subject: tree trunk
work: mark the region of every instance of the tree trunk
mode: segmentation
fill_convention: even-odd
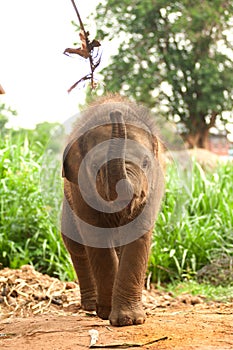
[[[210,115],[209,121],[210,122],[206,123],[205,113],[201,114],[199,118],[196,115],[195,118],[191,118],[191,130],[189,134],[182,135],[185,142],[187,142],[189,148],[203,148],[208,150],[210,149],[209,138],[209,131],[211,127],[215,126],[216,118],[218,114],[217,112],[213,111]]]
[[[184,141],[188,144],[188,148],[201,148],[208,149],[210,148],[209,143],[209,128],[204,128],[195,132],[195,133],[183,135],[183,137]]]

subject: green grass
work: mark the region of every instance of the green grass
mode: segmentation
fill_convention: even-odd
[[[19,136],[12,138],[11,134],[5,136],[4,143],[2,139],[0,153],[0,224],[0,262],[3,267],[17,268],[25,264],[33,264],[37,270],[52,275],[56,275],[63,279],[74,277],[73,270],[62,242],[56,225],[52,223],[49,214],[49,209],[41,195],[40,182],[40,174],[43,158],[43,153],[44,149],[41,144],[41,151],[34,151],[27,138],[23,138]],[[45,192],[47,196],[53,198],[53,186],[49,192]]]
[[[13,135],[9,134],[0,139],[0,264],[4,267],[18,268],[24,264],[33,264],[38,271],[56,276],[62,279],[73,279],[75,275],[68,256],[61,239],[59,231],[58,219],[60,211],[62,190],[59,169],[54,162],[59,161],[54,158],[54,154],[48,152],[45,161],[44,154],[44,144],[37,141],[36,145],[24,134]],[[197,271],[210,262],[222,256],[233,256],[233,197],[232,193],[233,175],[233,163],[223,165],[211,172],[204,173],[200,166],[194,163],[193,170],[188,189],[184,186],[185,182],[180,183],[176,168],[172,166],[168,168],[166,192],[161,212],[155,225],[148,271],[151,275],[151,280],[159,285],[171,282],[175,285],[179,281],[192,281],[196,279]],[[40,181],[42,175],[42,189]]]
[[[233,299],[233,286],[213,286],[212,284],[206,283],[199,283],[196,281],[189,280],[191,281],[187,281],[181,282],[179,281],[175,283],[171,283],[167,284],[165,288],[161,288],[162,290],[166,290],[168,292],[172,292],[173,296],[175,297],[181,294],[188,294],[201,296],[205,297],[207,301],[211,300],[223,302],[232,301]]]
[[[233,256],[233,198],[232,194],[233,172],[233,164],[228,163],[220,166],[212,172],[204,173],[201,167],[194,162],[190,187],[190,191],[181,190],[179,186],[174,180],[177,176],[176,168],[172,167],[168,168],[167,185],[165,198],[161,212],[156,223],[153,238],[152,251],[149,263],[149,269],[151,272],[153,281],[159,284],[165,281],[173,281],[177,279],[184,280],[194,279],[198,270],[213,260],[222,256]]]

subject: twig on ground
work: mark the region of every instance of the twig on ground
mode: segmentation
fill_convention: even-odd
[[[152,341],[140,344],[141,343],[128,343],[110,344],[99,345],[95,344],[88,347],[91,348],[105,348],[114,349],[116,348],[120,349],[124,349],[133,347],[137,347],[148,346],[153,344],[157,342],[167,340],[168,338],[169,337],[165,336],[164,337],[153,340]]]

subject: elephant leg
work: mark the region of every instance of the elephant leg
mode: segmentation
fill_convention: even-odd
[[[96,310],[96,289],[95,282],[92,271],[89,261],[85,246],[74,241],[67,237],[63,233],[62,237],[66,247],[69,252],[75,270],[79,281],[81,298],[81,306],[84,310],[91,311]]]
[[[148,261],[151,232],[149,232],[137,240],[129,244],[122,247],[121,257],[119,267],[114,286],[112,302],[112,310],[109,319],[111,324],[115,326],[125,326],[135,324],[142,324],[145,320],[145,314],[142,305],[142,293]]]
[[[114,248],[98,248],[86,247],[88,252],[90,262],[95,279],[97,290],[97,297],[96,308],[97,314],[100,318],[104,319],[108,319],[110,312],[111,312],[112,296],[113,287],[118,267],[118,258],[116,252]]]

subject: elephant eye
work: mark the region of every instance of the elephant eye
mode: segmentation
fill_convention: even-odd
[[[142,166],[144,169],[148,167],[150,162],[149,159],[149,157],[147,156],[145,156],[142,163]]]

